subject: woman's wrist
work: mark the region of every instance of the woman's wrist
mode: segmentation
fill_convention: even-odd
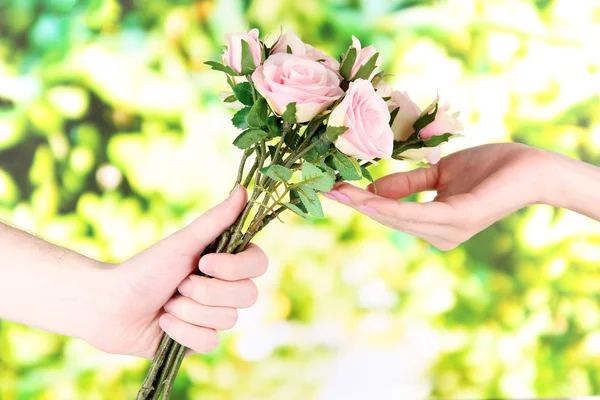
[[[600,168],[568,157],[552,151],[547,151],[551,156],[545,176],[546,184],[545,183],[546,190],[543,197],[543,203],[557,207],[568,209],[595,219],[600,221]]]

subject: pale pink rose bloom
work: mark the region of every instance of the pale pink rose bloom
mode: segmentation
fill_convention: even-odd
[[[375,87],[377,93],[380,97],[385,98],[391,97],[392,93],[392,88],[388,83],[381,81]]]
[[[285,53],[278,53],[267,58],[264,64],[256,69],[252,76],[256,89],[267,101],[275,113],[279,115],[285,112],[287,105],[296,102],[296,120],[301,123],[309,121],[315,116],[324,111],[334,102],[342,96],[344,92],[339,86],[340,80],[335,72],[321,63],[303,57]]]
[[[426,140],[434,136],[438,136],[447,133],[457,133],[463,130],[463,124],[456,118],[456,114],[449,114],[450,104],[446,103],[444,106],[438,108],[434,121],[429,124],[422,129],[419,134],[422,139]],[[435,105],[440,99],[435,99],[437,100],[424,111],[431,114]]]
[[[352,35],[352,44],[349,48],[355,48],[357,51],[357,56],[353,67],[349,79],[352,79],[363,65],[367,63],[377,52],[374,46],[371,45],[364,48],[362,48],[359,39]],[[370,81],[377,72],[377,68],[381,65],[382,60],[380,55],[378,55],[376,63],[376,67],[371,74],[368,79]]]
[[[351,83],[344,99],[333,109],[327,125],[334,127],[348,127],[349,129],[336,140],[335,145],[344,154],[366,160],[377,158],[390,159],[393,151],[393,133],[389,125],[390,117],[388,107],[383,99],[377,95],[371,83],[367,80],[359,79]]]
[[[291,30],[280,36],[274,47],[271,50],[271,54],[286,53],[288,52],[288,45],[291,51],[290,53],[298,56],[305,57],[315,61],[320,61],[333,70],[338,71],[340,66],[339,62],[334,58],[325,54],[311,45],[303,42],[297,34]]]
[[[420,162],[425,159],[430,164],[434,164],[438,163],[441,157],[441,145],[432,148],[428,148],[412,149],[401,153],[400,155],[403,159],[416,162]]]
[[[262,61],[262,46],[259,40],[259,29],[253,29],[247,33],[233,33],[225,35],[227,46],[224,52],[223,57],[224,63],[239,74],[241,74],[242,68],[242,40],[246,41],[249,45],[250,50],[254,61],[254,65],[258,67]]]
[[[414,133],[413,125],[422,113],[420,109],[410,98],[406,92],[397,91],[393,91],[391,95],[390,103],[392,103],[392,109],[400,107],[392,125],[392,130],[394,133],[394,140],[399,141],[406,141],[410,135]]]

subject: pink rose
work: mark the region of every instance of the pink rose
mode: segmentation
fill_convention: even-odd
[[[367,80],[359,79],[351,83],[344,99],[335,107],[329,118],[328,125],[334,127],[348,127],[349,129],[336,140],[335,144],[338,149],[345,154],[369,161],[374,158],[382,158],[387,159],[391,158],[393,147],[393,133],[389,125],[390,117],[387,104],[375,91],[371,83]]]
[[[353,78],[359,70],[361,66],[365,65],[377,52],[374,46],[371,45],[361,49],[361,44],[359,40],[354,36],[352,36],[352,44],[349,49],[355,48],[357,52],[357,56],[350,75],[349,79]],[[377,68],[381,65],[381,56],[378,56],[376,62],[376,67],[369,76],[368,80],[371,80],[376,73]]]
[[[435,164],[440,161],[441,155],[441,144],[432,148],[427,148],[413,149],[402,152],[399,156],[403,159],[410,161],[417,162],[417,163],[422,161],[425,159],[430,164]]]
[[[394,133],[394,140],[399,141],[406,141],[410,135],[414,133],[413,125],[422,113],[420,109],[410,98],[406,92],[394,91],[391,94],[390,104],[392,109],[400,107],[392,125],[392,130]]]
[[[282,35],[281,35],[272,49],[270,54],[284,53],[288,53],[288,45],[291,51],[290,53],[298,56],[305,57],[315,61],[322,61],[325,65],[338,72],[340,66],[339,62],[334,58],[329,56],[312,46],[303,42],[297,34],[293,31],[289,31]]]
[[[287,105],[296,102],[296,118],[299,123],[310,121],[313,117],[326,110],[329,106],[343,95],[343,91],[339,86],[341,81],[334,71],[319,62],[314,61],[307,58],[285,53],[279,53],[268,57],[263,66],[259,66],[253,74],[252,78],[258,91],[267,101],[275,113],[279,115],[285,112]]]
[[[262,58],[262,45],[258,38],[259,34],[259,29],[253,29],[247,33],[233,33],[225,35],[227,47],[223,55],[225,64],[232,68],[236,73],[241,74],[242,70],[242,40],[246,41],[249,45],[250,50],[253,58],[254,64],[257,68],[261,64]]]
[[[375,86],[375,88],[377,93],[380,97],[385,98],[391,97],[392,93],[392,88],[388,83],[381,81]]]
[[[422,129],[419,134],[422,139],[426,140],[434,136],[438,136],[447,133],[456,133],[463,130],[463,124],[455,118],[459,114],[449,114],[450,104],[447,103],[443,106],[438,108],[434,121],[430,123]],[[423,113],[431,113],[438,102],[439,98],[436,99]]]

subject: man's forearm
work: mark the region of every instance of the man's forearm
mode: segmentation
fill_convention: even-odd
[[[600,221],[600,168],[577,160],[572,159],[557,153],[552,153],[554,157],[554,164],[549,177],[550,182],[549,185],[551,193],[548,197],[547,203],[558,207],[566,208],[599,221]]]
[[[0,223],[0,319],[6,319],[58,333],[85,339],[93,328],[91,314],[97,304],[96,298],[100,295],[97,290],[104,278],[100,263],[76,253],[54,245],[21,231]]]

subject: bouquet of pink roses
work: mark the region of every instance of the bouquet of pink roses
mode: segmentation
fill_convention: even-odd
[[[301,40],[297,35],[291,32],[282,35],[270,46],[260,40],[258,30],[227,35],[227,45],[221,62],[205,62],[215,70],[223,72],[232,91],[222,96],[225,104],[237,110],[231,122],[242,131],[233,142],[243,153],[235,183],[254,188],[249,200],[235,224],[222,234],[208,251],[234,253],[244,249],[258,232],[285,210],[289,210],[305,218],[324,216],[318,192],[329,192],[338,181],[373,180],[367,168],[381,159],[410,160],[421,164],[436,163],[440,157],[440,145],[455,136],[463,128],[456,116],[448,113],[449,105],[439,107],[437,99],[422,112],[405,92],[395,91],[381,80],[386,76],[380,71],[381,57],[373,46],[363,47],[355,36],[348,50],[337,60]],[[137,398],[142,399],[168,399],[186,349],[165,334]]]

